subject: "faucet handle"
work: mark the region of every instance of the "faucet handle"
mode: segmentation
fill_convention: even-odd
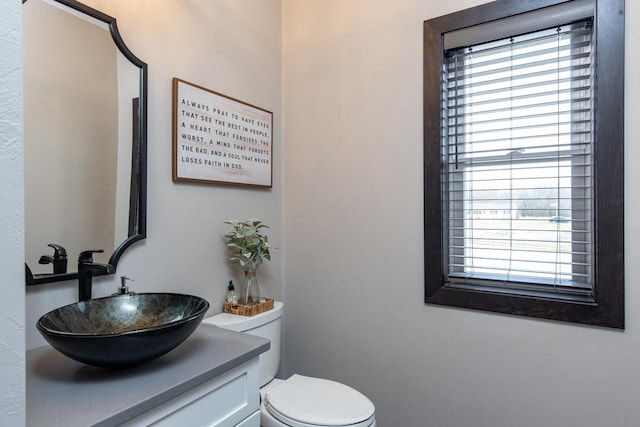
[[[66,258],[67,255],[66,250],[63,246],[53,243],[48,243],[50,244],[46,245],[54,249],[54,258],[62,258],[62,257]]]
[[[93,262],[93,258],[92,254],[95,253],[101,253],[105,252],[101,249],[97,249],[99,250],[90,250],[82,251],[79,256],[78,261],[78,263],[89,263]]]

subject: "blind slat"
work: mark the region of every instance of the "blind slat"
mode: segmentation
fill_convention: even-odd
[[[590,66],[591,51],[587,51],[554,57],[549,57],[548,53],[553,51],[553,49],[548,49],[537,56],[529,54],[520,58],[521,59],[518,63],[514,63],[513,58],[508,57],[477,63],[477,54],[470,54],[457,58],[456,62],[449,64],[447,68],[450,83],[454,83],[459,82],[470,68],[474,68],[474,78],[478,79],[482,77],[494,77],[496,69],[507,69],[515,75],[521,78],[532,74],[533,69],[544,73],[554,70],[563,72],[584,70]],[[477,71],[481,66],[488,68],[484,71]],[[464,62],[465,58],[470,61],[466,64]],[[524,63],[523,59],[530,59]],[[567,61],[573,65],[566,65]],[[459,64],[457,61],[463,61]],[[530,71],[525,74],[524,71]],[[548,55],[541,55],[544,53]],[[488,67],[491,65],[495,67]]]

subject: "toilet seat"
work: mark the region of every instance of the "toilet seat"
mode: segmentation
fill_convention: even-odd
[[[286,426],[295,427],[307,427],[332,426],[367,427],[375,425],[375,408],[372,402],[366,397],[352,388],[340,383],[324,379],[303,376],[296,374],[265,393],[263,410]]]

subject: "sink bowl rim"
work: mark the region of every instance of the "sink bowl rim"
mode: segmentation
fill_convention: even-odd
[[[147,333],[158,330],[170,328],[189,322],[198,317],[204,315],[209,308],[209,302],[205,299],[198,296],[187,294],[168,292],[152,292],[148,293],[141,293],[118,295],[109,296],[71,303],[51,310],[40,317],[35,325],[43,332],[50,335],[56,335],[62,337],[70,337],[82,339],[87,339],[107,337],[114,337]],[[44,325],[43,321],[46,317],[59,310],[78,305],[79,303],[83,302],[91,304],[91,301],[98,301],[107,299],[127,297],[135,297],[141,295],[159,295],[157,296],[167,295],[194,298],[198,300],[202,307],[190,315],[181,319],[174,321],[150,327],[134,329],[111,333],[73,332],[61,331],[56,329],[52,329]]]

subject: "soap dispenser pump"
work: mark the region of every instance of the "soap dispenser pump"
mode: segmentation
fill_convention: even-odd
[[[135,293],[131,291],[130,293],[129,288],[126,284],[126,280],[133,281],[135,280],[125,276],[121,276],[121,285],[118,289],[118,292],[117,292],[112,295],[122,295],[128,294],[130,295]]]

